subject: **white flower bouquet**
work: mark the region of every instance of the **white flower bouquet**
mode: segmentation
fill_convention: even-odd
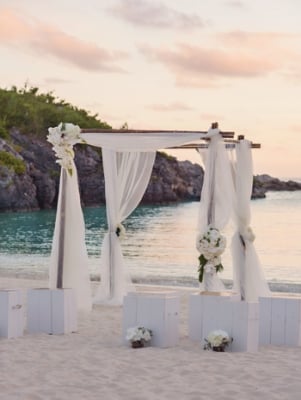
[[[74,155],[73,146],[77,143],[86,143],[81,136],[81,132],[80,127],[71,123],[60,123],[57,127],[48,129],[49,133],[47,140],[53,145],[53,149],[58,159],[57,162],[59,164],[68,171],[71,177],[73,170],[73,163]]]
[[[128,328],[126,336],[126,341],[127,339],[131,343],[133,348],[144,347],[145,343],[150,341],[152,336],[152,331],[144,327],[141,327],[138,326],[134,327]]]
[[[200,252],[199,261],[199,281],[202,282],[203,280],[204,272],[213,274],[219,272],[223,270],[223,266],[221,263],[221,258],[220,256],[224,251],[226,247],[226,238],[220,234],[219,230],[210,226],[209,226],[204,234],[198,234],[196,241],[196,249]]]
[[[211,350],[219,352],[224,352],[226,347],[231,343],[232,343],[233,339],[228,334],[228,333],[222,330],[217,330],[210,332],[205,340],[204,350]]]

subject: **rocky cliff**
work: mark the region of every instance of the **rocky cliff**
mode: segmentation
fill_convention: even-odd
[[[56,161],[51,145],[44,140],[22,134],[17,130],[11,130],[10,135],[10,142],[0,138],[0,211],[36,210],[56,207],[59,183],[60,168]],[[157,153],[154,167],[148,187],[141,203],[164,203],[199,200],[203,179],[203,170],[199,165],[188,162],[181,162],[163,153]],[[79,186],[80,194],[83,206],[91,206],[105,204],[105,190],[101,150],[87,145],[77,145],[76,150],[75,162],[78,170]],[[2,155],[9,155],[9,159]]]
[[[10,132],[10,141],[0,139],[0,211],[36,210],[56,207],[58,191],[60,170],[50,144],[44,140],[22,134],[15,129]],[[203,169],[198,165],[187,161],[181,162],[163,153],[157,153],[156,159],[149,184],[141,203],[153,204],[199,200],[203,181]],[[105,204],[105,190],[101,150],[85,145],[77,145],[75,161],[78,169],[80,194],[83,206],[90,206]],[[301,184],[294,182],[284,182],[266,175],[261,175],[254,178],[253,198],[265,197],[266,190],[301,190]]]

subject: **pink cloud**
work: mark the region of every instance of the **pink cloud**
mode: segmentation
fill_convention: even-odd
[[[282,73],[287,69],[291,71],[294,63],[296,64],[300,57],[293,49],[292,42],[296,39],[296,35],[289,35],[277,33],[261,33],[231,32],[222,34],[216,36],[216,45],[211,47],[194,46],[181,43],[172,48],[153,48],[147,45],[140,46],[140,50],[149,61],[158,62],[162,64],[170,71],[174,74],[177,84],[182,86],[215,87],[222,84],[224,85],[229,84],[230,79],[238,78],[242,78],[246,79],[265,76],[272,73]]]
[[[82,69],[94,71],[119,72],[124,72],[118,62],[128,56],[123,52],[110,52],[94,44],[79,39],[60,30],[54,26],[47,25],[35,20],[31,20],[27,17],[22,16],[10,9],[0,8],[0,44],[17,46],[35,53],[42,55],[50,55],[60,60],[77,66]]]
[[[177,11],[168,7],[161,3],[148,0],[120,0],[115,6],[108,9],[110,13],[135,25],[146,26],[160,28],[168,28],[191,29],[203,27],[204,24],[201,18],[196,14],[189,14]]]

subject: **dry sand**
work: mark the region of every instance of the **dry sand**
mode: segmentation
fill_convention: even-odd
[[[262,399],[301,400],[301,348],[290,348],[271,346],[260,348],[258,353],[217,353],[203,350],[201,343],[189,341],[187,334],[187,320],[188,316],[187,301],[190,289],[179,289],[181,301],[180,340],[176,347],[164,349],[149,347],[135,350],[122,344],[121,332],[122,308],[114,306],[94,306],[92,314],[79,316],[78,332],[66,335],[28,334],[16,339],[0,338],[0,400],[72,400],[113,400],[117,399],[134,400],[178,400],[216,400],[258,400]],[[0,288],[8,288],[47,287],[46,282],[3,278],[0,281]]]

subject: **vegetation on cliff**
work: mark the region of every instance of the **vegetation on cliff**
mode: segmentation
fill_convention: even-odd
[[[112,128],[107,123],[100,120],[97,114],[91,116],[86,110],[75,107],[64,100],[58,99],[52,92],[46,93],[39,93],[39,88],[25,85],[24,88],[18,89],[15,87],[8,89],[0,89],[0,137],[9,140],[11,128],[17,128],[22,134],[31,135],[36,137],[45,138],[49,127],[56,126],[62,121],[68,122],[71,121],[83,128]]]

